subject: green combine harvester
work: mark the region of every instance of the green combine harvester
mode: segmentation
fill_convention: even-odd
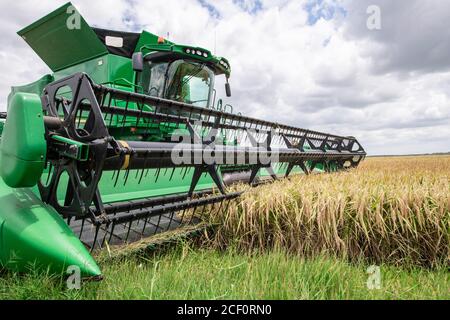
[[[43,269],[58,274],[64,273],[69,266],[78,266],[84,278],[101,278],[101,272],[89,251],[111,245],[128,243],[179,227],[197,224],[206,210],[226,211],[229,201],[240,196],[239,192],[227,192],[227,186],[237,183],[248,183],[254,185],[296,173],[330,172],[357,166],[367,154],[355,138],[318,132],[249,117],[233,112],[233,108],[217,98],[214,83],[215,77],[224,77],[226,96],[232,95],[228,81],[231,71],[228,60],[199,47],[176,44],[148,32],[137,33],[121,32],[90,27],[69,3],[18,32],[53,72],[28,85],[13,87],[8,99],[7,112],[0,114],[2,130],[0,152],[0,265],[10,270],[25,272],[34,269]],[[67,20],[75,18],[80,19],[70,26]]]

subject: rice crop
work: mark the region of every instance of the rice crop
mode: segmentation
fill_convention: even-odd
[[[368,262],[430,267],[443,267],[449,262],[450,224],[450,156],[426,156],[419,157],[368,158],[358,168],[339,173],[325,174],[299,175],[255,188],[248,188],[242,197],[231,203],[226,214],[215,214],[213,209],[207,219],[216,226],[214,233],[210,234],[207,242],[218,248],[234,247],[245,252],[265,251],[279,248],[306,257],[324,254],[356,261],[363,259]]]

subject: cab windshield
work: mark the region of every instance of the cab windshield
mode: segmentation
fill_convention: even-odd
[[[156,63],[149,61],[143,71],[141,77],[141,83],[146,94],[195,105],[201,107],[208,107],[211,95],[214,85],[214,74],[212,70],[204,64],[183,60],[176,60],[172,62],[162,62]]]

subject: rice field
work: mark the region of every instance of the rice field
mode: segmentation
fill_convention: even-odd
[[[37,273],[19,275],[7,272],[0,276],[0,300],[5,299],[450,299],[450,276],[449,272],[450,242],[450,156],[430,156],[426,157],[368,158],[359,168],[339,173],[298,176],[254,188],[235,186],[238,190],[246,189],[246,193],[238,200],[230,202],[226,214],[218,215],[211,209],[204,223],[214,226],[191,240],[183,239],[183,233],[196,231],[197,227],[189,227],[124,247],[112,247],[95,254],[106,277],[102,282],[85,282],[80,290],[67,290],[64,278]],[[380,288],[368,288],[368,268],[372,265],[379,267],[381,279]],[[173,246],[154,251],[147,248],[174,238],[180,239]]]
[[[208,240],[216,248],[236,247],[243,252],[265,251],[279,248],[306,258],[323,254],[351,261],[364,260],[371,263],[387,263],[398,266],[405,265],[437,268],[448,264],[450,254],[450,156],[425,156],[418,157],[367,158],[358,168],[339,173],[298,176],[248,190],[239,200],[230,204],[228,212],[223,215],[210,214],[209,219],[217,227]]]

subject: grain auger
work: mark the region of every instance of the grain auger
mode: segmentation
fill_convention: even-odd
[[[213,55],[206,49],[175,44],[145,31],[140,34],[128,33],[92,28],[81,18],[80,29],[54,28],[66,22],[69,3],[19,33],[49,66],[55,72],[27,86],[13,88],[8,100],[8,111],[1,141],[1,196],[9,199],[10,212],[0,211],[1,238],[9,244],[1,249],[2,265],[19,270],[33,261],[58,271],[70,263],[84,266],[84,276],[94,276],[101,273],[84,246],[90,249],[130,242],[179,227],[198,223],[208,211],[226,212],[231,200],[240,196],[241,192],[227,192],[227,186],[240,182],[254,185],[298,173],[309,174],[315,171],[330,172],[357,166],[366,154],[356,139],[308,130],[236,114],[220,107],[222,100],[215,101],[214,77],[225,74],[227,96],[232,95],[228,81],[231,70],[228,60]],[[49,44],[58,46],[58,51],[48,48]],[[28,232],[21,233],[29,223]],[[13,252],[16,261],[11,262]],[[86,49],[72,50],[81,46]]]

